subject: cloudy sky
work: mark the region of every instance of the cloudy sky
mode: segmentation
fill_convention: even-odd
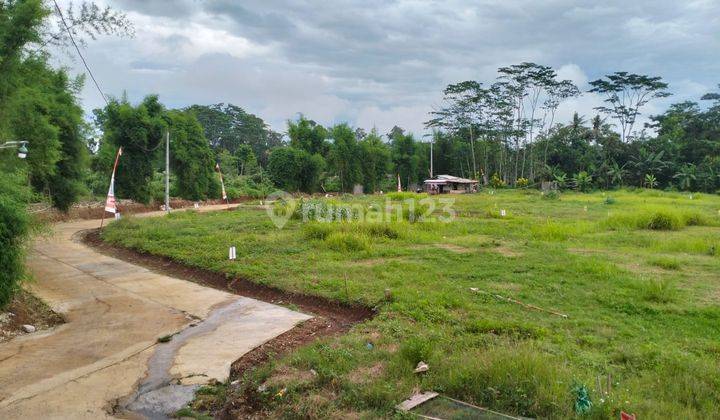
[[[469,79],[492,82],[498,67],[528,61],[555,67],[562,78],[572,79],[586,91],[587,81],[618,70],[662,76],[669,84],[674,97],[648,107],[649,113],[662,111],[670,102],[697,98],[720,82],[720,0],[637,0],[583,1],[561,0],[398,1],[208,0],[105,0],[108,5],[125,12],[136,27],[135,38],[104,38],[89,42],[83,51],[104,92],[119,97],[125,90],[132,102],[154,92],[170,107],[223,102],[236,104],[266,120],[276,131],[285,131],[286,121],[301,113],[325,125],[344,121],[368,129],[375,126],[384,134],[395,124],[421,135],[428,112],[440,103],[441,92],[446,84]],[[567,120],[574,109],[590,117],[600,98],[588,95],[563,105],[559,116]],[[88,111],[103,104],[97,90],[88,82],[83,93],[83,104]],[[84,69],[67,55],[60,59],[78,73]]]

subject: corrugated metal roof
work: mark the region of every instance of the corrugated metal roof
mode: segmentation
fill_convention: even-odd
[[[429,179],[424,181],[424,183],[432,184],[451,183],[471,184],[478,183],[478,181],[457,177],[449,175],[439,175],[434,179]]]

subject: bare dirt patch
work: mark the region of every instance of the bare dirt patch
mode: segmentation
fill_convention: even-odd
[[[601,251],[592,249],[582,248],[568,248],[567,251],[575,254],[584,255],[595,255],[601,253]]]
[[[517,257],[522,256],[522,253],[516,251],[506,246],[498,246],[492,249],[494,250],[494,251],[506,257]]]
[[[0,313],[0,342],[7,341],[17,336],[29,334],[23,330],[23,325],[32,325],[38,331],[44,330],[55,326],[64,323],[63,317],[59,314],[53,311],[42,301],[28,292],[20,289],[15,295],[10,303]]]
[[[385,365],[383,362],[379,362],[371,366],[363,366],[353,371],[348,374],[348,380],[356,384],[360,384],[364,383],[369,382],[373,379],[382,376],[385,369]]]
[[[458,245],[446,243],[438,243],[434,245],[438,248],[446,250],[454,253],[458,253],[463,254],[472,252],[473,251],[469,248],[463,247]]]
[[[309,384],[316,376],[310,371],[301,370],[287,366],[282,366],[274,371],[273,373],[263,384],[269,387],[278,386],[283,386],[290,383],[299,385],[302,384]]]
[[[491,290],[516,291],[520,291],[522,288],[521,284],[511,282],[487,282],[487,287]]]
[[[30,212],[40,219],[49,222],[62,222],[60,221],[99,219],[103,216],[105,203],[104,201],[87,201],[74,204],[66,213],[60,211],[42,203],[35,204],[30,206]],[[132,200],[120,200],[118,203],[118,208],[122,214],[127,215],[151,212],[161,210],[160,206],[165,203],[145,204],[139,203]],[[189,208],[194,206],[194,201],[179,199],[171,199],[170,206],[173,209]],[[225,200],[207,200],[200,203],[204,205],[226,204]],[[243,197],[231,200],[229,204],[243,203],[253,199],[249,197]]]
[[[367,267],[371,267],[383,265],[395,261],[400,261],[398,262],[407,261],[401,257],[380,257],[378,258],[374,258],[364,259],[353,261],[349,263],[350,265]]]

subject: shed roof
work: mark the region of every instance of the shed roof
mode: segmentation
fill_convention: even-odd
[[[434,179],[428,179],[423,182],[429,184],[446,184],[450,183],[469,184],[475,184],[479,181],[462,178],[449,175],[439,175]]]

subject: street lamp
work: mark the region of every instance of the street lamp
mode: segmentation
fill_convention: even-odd
[[[17,154],[18,158],[23,159],[27,158],[28,151],[27,147],[28,141],[11,141],[9,142],[5,142],[4,144],[0,145],[0,149],[14,148],[17,147]]]

